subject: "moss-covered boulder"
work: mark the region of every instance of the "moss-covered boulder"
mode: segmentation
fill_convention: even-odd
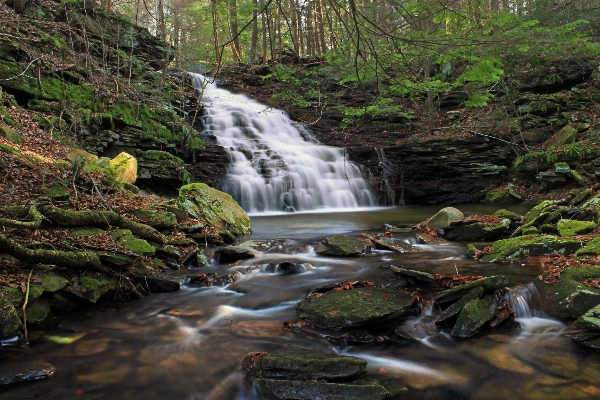
[[[561,219],[556,224],[558,232],[560,236],[570,236],[581,235],[589,233],[593,231],[596,227],[596,223],[591,221],[582,221],[566,219]]]
[[[18,133],[14,130],[8,126],[0,125],[0,137],[4,137],[5,138],[9,141],[16,144],[20,144],[23,143],[23,137]]]
[[[509,204],[514,203],[514,199],[511,197],[508,189],[503,190],[487,192],[484,199],[484,202],[490,204]]]
[[[516,222],[521,220],[523,216],[512,211],[510,211],[506,209],[500,209],[493,213],[492,215],[504,219],[508,219],[512,221],[512,222]]]
[[[135,238],[130,230],[126,229],[118,229],[114,231],[113,230],[112,235],[113,239],[120,245],[124,247],[128,250],[140,256],[149,256],[154,255],[156,251],[155,247],[149,244],[146,240]]]
[[[125,183],[132,184],[136,181],[137,177],[137,161],[135,157],[127,153],[122,152],[110,161],[110,169],[114,178],[119,182]]]
[[[508,285],[509,283],[509,279],[503,276],[492,276],[473,281],[462,285],[456,286],[438,293],[433,297],[433,301],[443,304],[449,304],[457,301],[468,293],[473,289],[480,287],[484,289],[485,292],[492,292]]]
[[[493,251],[484,255],[480,260],[484,262],[495,262],[519,260],[531,256],[538,256],[546,254],[560,254],[567,255],[572,254],[582,247],[582,243],[577,240],[564,239],[554,236],[527,235],[508,239],[499,240],[493,243]]]
[[[318,399],[329,400],[343,399],[346,400],[382,400],[391,396],[388,390],[375,380],[369,380],[346,383],[328,382],[294,381],[258,378],[253,381],[256,391],[261,399],[290,400]]]
[[[250,234],[252,231],[249,218],[247,214],[232,197],[228,194],[212,188],[205,184],[201,183],[193,183],[180,188],[178,201],[181,207],[194,217],[199,219],[203,219],[212,225],[220,229],[226,229],[237,235],[243,235]]]
[[[255,258],[258,253],[252,249],[248,247],[238,247],[232,246],[230,247],[226,247],[220,248],[214,252],[214,256],[215,260],[220,264],[224,264],[233,263],[240,260]]]
[[[466,338],[472,336],[486,324],[491,321],[494,315],[494,311],[495,305],[493,301],[485,299],[475,299],[465,305],[465,306],[461,312],[452,330],[451,335],[453,336]]]
[[[143,223],[158,229],[171,228],[175,227],[177,223],[177,218],[175,214],[171,212],[148,210],[137,210],[132,212],[135,218],[139,220]]]
[[[116,289],[119,285],[118,280],[100,273],[96,273],[88,276],[80,277],[78,284],[70,283],[62,290],[64,290],[76,296],[87,300],[92,303],[96,303],[102,296],[111,291]]]
[[[29,287],[29,294],[28,301],[32,301],[40,297],[45,292],[53,293],[58,291],[65,287],[68,283],[68,280],[61,276],[51,271],[35,271],[32,275],[32,282]],[[19,306],[23,304],[25,295],[19,288],[3,287],[1,288],[0,295],[10,302],[15,306]]]
[[[593,307],[600,304],[600,290],[583,284],[589,280],[600,278],[600,266],[593,267],[574,267],[566,269],[561,273],[559,282],[549,284],[540,279],[534,280],[534,284],[540,294],[540,300],[541,310],[551,316],[557,318],[577,319]]]
[[[453,207],[445,207],[425,222],[425,226],[431,229],[437,230],[440,229],[445,229],[449,227],[453,224],[464,220],[464,216],[461,211]]]
[[[252,376],[266,378],[276,378],[306,380],[354,379],[366,374],[366,361],[357,357],[328,354],[310,351],[299,350],[280,354],[274,353],[250,353],[242,360],[242,365],[248,372]]]
[[[306,300],[299,303],[296,308],[298,317],[317,327],[332,328],[347,328],[397,319],[409,315],[416,300],[411,294],[401,290],[394,290],[371,287],[364,287],[348,290],[332,290],[318,297],[309,296]]]
[[[22,327],[22,322],[19,315],[16,310],[12,303],[2,295],[0,293],[0,340],[12,338],[19,335],[20,331]]]
[[[600,254],[600,237],[597,237],[589,242],[583,247],[581,249],[577,250],[575,254],[577,257],[594,256],[599,256]]]
[[[370,249],[371,243],[369,240],[361,237],[355,237],[347,235],[335,235],[324,238],[317,246],[316,253],[321,255],[338,256],[358,256]]]
[[[435,320],[435,324],[444,324],[455,319],[467,304],[476,299],[480,298],[484,293],[484,288],[480,286],[474,288],[469,291],[456,302],[451,305],[442,312]]]
[[[600,304],[590,309],[577,319],[575,323],[577,327],[587,329],[592,329],[600,332]]]
[[[577,140],[578,136],[578,132],[576,128],[575,128],[568,125],[560,129],[555,135],[557,142],[564,145],[573,143]]]
[[[38,324],[43,322],[47,320],[50,315],[50,303],[43,297],[28,303],[26,308],[27,324]]]

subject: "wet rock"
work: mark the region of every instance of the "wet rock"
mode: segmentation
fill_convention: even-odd
[[[506,286],[509,284],[509,279],[503,276],[493,276],[476,280],[469,283],[457,286],[443,291],[437,294],[433,298],[433,300],[443,304],[451,303],[457,301],[473,289],[480,287],[484,289],[484,291],[491,292]]]
[[[356,357],[299,350],[282,354],[260,353],[250,353],[242,360],[242,366],[248,371],[251,376],[265,378],[295,379],[302,380],[321,380],[352,379],[360,377],[366,373],[366,361]]]
[[[493,216],[496,216],[503,219],[508,219],[512,221],[513,222],[517,222],[521,220],[522,216],[514,212],[505,209],[501,209],[493,213]]]
[[[179,194],[179,202],[182,208],[184,209],[195,218],[204,219],[212,225],[220,229],[226,229],[236,235],[245,235],[252,232],[248,215],[230,195],[212,188],[205,184],[201,183],[194,183],[181,187]]]
[[[591,329],[595,330],[600,331],[600,305],[596,305],[596,306],[589,310],[584,314],[577,319],[575,323],[577,327]]]
[[[20,334],[22,326],[22,322],[20,317],[12,303],[2,295],[0,295],[0,340],[12,338]]]
[[[425,316],[409,320],[397,326],[394,332],[399,338],[418,341],[431,335],[438,333],[437,328],[434,323],[435,317],[431,316]]]
[[[390,265],[390,269],[393,273],[398,275],[403,276],[411,280],[415,280],[427,283],[435,283],[436,281],[435,277],[428,273],[419,271],[411,270],[406,269],[395,265]]]
[[[53,375],[56,369],[49,363],[42,361],[21,361],[19,362],[5,362],[0,365],[0,384],[5,385],[24,381],[44,379]]]
[[[571,331],[567,331],[563,333],[565,336],[569,337],[578,345],[585,347],[596,349],[600,349],[600,331],[594,330],[582,329],[584,330]]]
[[[446,244],[448,243],[448,241],[442,238],[433,236],[427,233],[421,232],[417,234],[417,239],[419,244],[435,245]]]
[[[472,301],[481,297],[484,293],[484,288],[480,286],[474,288],[467,292],[464,296],[444,310],[436,319],[435,322],[437,324],[443,324],[451,321],[458,316],[465,306]]]
[[[592,232],[596,228],[596,224],[591,221],[582,221],[566,219],[560,219],[556,225],[557,229],[560,236],[572,236],[586,234]]]
[[[558,318],[577,319],[593,307],[600,304],[600,289],[585,286],[582,282],[600,277],[600,266],[594,266],[592,267],[574,267],[565,269],[561,272],[560,279],[557,283],[549,284],[539,279],[534,280],[534,284],[540,294],[540,309],[552,317]]]
[[[387,389],[375,381],[371,381],[351,383],[344,383],[297,381],[292,381],[268,379],[259,378],[254,380],[255,386],[260,398],[266,399],[297,400],[311,399],[328,400],[375,400],[384,399],[391,396]]]
[[[202,273],[187,278],[185,283],[189,285],[205,286],[206,287],[215,285],[217,286],[221,286],[229,284],[235,282],[241,278],[241,274],[239,273],[220,275],[216,273]],[[233,286],[231,290],[235,290]]]
[[[478,331],[486,324],[491,321],[494,315],[494,304],[493,300],[479,299],[475,299],[468,303],[467,303],[461,312],[456,323],[455,324],[451,333],[452,336],[467,338],[473,335]]]
[[[547,254],[562,254],[566,255],[575,253],[579,249],[583,247],[581,241],[565,239],[549,235],[545,236],[533,235],[524,236],[495,241],[492,246],[494,251],[484,255],[480,260],[484,262],[494,262],[518,260],[531,256],[537,256]]]
[[[238,245],[238,247],[246,247],[259,251],[265,251],[271,248],[272,246],[270,242],[264,241],[257,241],[251,240],[253,241],[246,241]]]
[[[298,317],[318,327],[335,328],[345,328],[398,319],[411,314],[416,299],[410,294],[401,290],[382,289],[373,287],[362,287],[349,290],[332,290],[319,296],[309,296],[306,300],[299,303],[296,308]]]
[[[214,259],[220,264],[228,264],[233,263],[240,260],[249,259],[256,257],[256,253],[252,249],[245,247],[235,247],[224,247],[219,249],[215,251],[214,255]]]
[[[144,289],[150,293],[163,293],[176,291],[180,289],[181,285],[179,281],[172,279],[161,277],[147,275],[143,276],[144,275],[135,277],[133,280],[135,284],[140,284]]]
[[[464,220],[464,216],[461,211],[453,207],[447,207],[442,209],[428,220],[426,221],[425,226],[431,229],[437,230],[442,229],[446,229],[454,223],[460,222]]]
[[[32,282],[29,289],[29,302],[41,296],[45,292],[55,292],[65,287],[68,283],[67,279],[51,271],[39,270],[41,271],[35,271],[32,276]],[[25,294],[18,288],[2,287],[1,294],[10,302],[15,306],[22,305],[25,297]]]
[[[379,249],[395,251],[403,253],[408,252],[412,252],[416,251],[413,246],[408,243],[402,239],[389,237],[384,237],[380,238],[374,237],[370,240],[375,244],[375,248]]]
[[[321,255],[340,256],[358,256],[365,252],[370,248],[371,242],[367,239],[354,237],[347,235],[337,235],[333,236],[327,237],[318,244],[316,249],[316,253]]]
[[[26,310],[27,324],[38,324],[43,322],[47,320],[50,315],[50,304],[48,300],[43,297],[34,300],[27,304]]]
[[[273,273],[288,274],[297,274],[305,272],[316,268],[310,263],[297,262],[293,261],[283,261],[278,263],[270,263],[256,264],[249,268],[249,270],[260,269],[261,272]]]
[[[96,303],[103,295],[117,288],[119,284],[118,280],[100,273],[96,273],[88,276],[80,277],[77,283],[71,283],[62,289],[76,296],[87,300],[92,303]]]
[[[499,224],[489,224],[485,222],[479,222],[464,224],[451,228],[446,234],[446,238],[457,241],[482,241],[493,240],[502,237],[503,235],[507,235],[510,229],[511,221],[508,219],[503,219]]]

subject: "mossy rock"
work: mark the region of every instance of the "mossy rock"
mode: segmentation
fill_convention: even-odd
[[[106,233],[105,232],[105,231],[99,228],[93,227],[89,227],[85,228],[81,228],[73,229],[69,234],[69,236],[75,237],[86,236],[94,236],[102,234]]]
[[[114,178],[119,182],[132,184],[136,181],[137,177],[137,161],[134,156],[124,152],[122,152],[110,161],[110,169]]]
[[[521,215],[506,209],[500,209],[493,213],[492,215],[503,219],[508,219],[514,222],[519,221],[523,218],[522,217]]]
[[[171,212],[158,211],[150,210],[138,210],[131,212],[135,217],[143,223],[156,228],[171,228],[175,227],[177,223],[177,219],[175,214]]]
[[[477,298],[466,304],[461,312],[452,330],[451,335],[457,337],[470,337],[480,330],[484,325],[491,321],[494,316],[494,312],[495,306],[494,302],[487,299],[479,299]]]
[[[465,224],[452,228],[447,232],[446,237],[447,239],[459,241],[484,241],[496,239],[501,237],[509,232],[511,221],[508,219],[503,219],[499,224],[490,224],[483,222],[478,222],[470,224]]]
[[[589,185],[589,183],[579,172],[575,170],[571,170],[570,173],[571,175],[579,185],[585,187]]]
[[[118,287],[119,283],[117,279],[98,273],[89,276],[81,277],[79,280],[80,287],[76,287],[72,284],[67,285],[64,290],[76,296],[87,300],[92,303],[96,303],[102,296]]]
[[[461,285],[450,288],[438,293],[433,297],[433,301],[443,304],[449,304],[457,301],[468,293],[473,289],[480,287],[484,289],[487,292],[492,292],[502,288],[508,286],[510,282],[509,279],[503,276],[493,276],[480,279]]]
[[[581,235],[589,233],[593,231],[596,227],[596,223],[591,221],[584,221],[565,219],[560,219],[556,225],[557,229],[560,236],[570,236]]]
[[[531,256],[538,256],[548,254],[558,254],[567,255],[572,254],[582,247],[581,241],[575,240],[563,239],[555,236],[524,235],[524,236],[500,240],[493,243],[493,252],[484,255],[481,259],[482,262],[495,262],[519,260]]]
[[[508,188],[507,190],[493,191],[487,192],[485,197],[484,202],[488,204],[510,204],[514,203],[514,199],[510,196]]]
[[[50,315],[50,303],[43,297],[28,303],[26,309],[27,324],[38,324],[43,322],[47,320]]]
[[[578,257],[592,256],[592,257],[600,255],[600,237],[597,237],[589,242],[582,248],[576,251],[575,255]]]
[[[11,128],[6,126],[0,126],[0,137],[4,137],[5,138],[9,141],[15,144],[22,144],[24,140],[22,136]]]
[[[561,173],[566,174],[570,173],[571,169],[569,165],[565,162],[558,162],[554,164],[554,169],[556,173]]]
[[[180,188],[178,200],[181,208],[186,210],[189,214],[196,218],[205,220],[213,226],[222,229],[228,230],[236,235],[244,235],[252,233],[250,219],[247,214],[232,197],[228,194],[212,188],[203,183],[193,183]]]
[[[301,301],[296,308],[298,317],[317,327],[332,328],[346,328],[399,319],[410,314],[416,299],[410,294],[404,291],[398,290],[383,289],[374,287],[364,287],[362,288],[342,291],[332,290],[319,297],[310,298],[310,301]]]
[[[271,379],[257,378],[253,380],[253,384],[257,393],[261,399],[320,399],[368,400],[382,400],[390,397],[388,390],[378,382],[374,380],[357,381],[344,383],[342,382],[319,382],[293,380]]]
[[[562,128],[555,135],[557,142],[564,145],[574,143],[578,137],[578,133],[577,129],[567,125]]]
[[[95,155],[80,149],[72,149],[68,152],[67,159],[73,163],[79,157],[81,157],[85,160],[90,161],[94,161],[98,160],[98,156]]]
[[[593,307],[597,306],[600,302],[600,289],[585,286],[582,281],[600,278],[600,266],[595,266],[591,267],[574,267],[568,268],[562,271],[560,277],[560,282],[549,284],[540,279],[534,280],[534,284],[540,294],[540,300],[541,310],[552,317],[558,318],[577,319]]]
[[[22,327],[22,322],[20,317],[17,311],[11,301],[0,294],[0,340],[13,338],[18,335],[19,335]]]
[[[459,315],[465,306],[472,301],[481,297],[484,293],[484,287],[479,286],[470,290],[456,302],[451,305],[442,312],[435,320],[435,324],[444,324],[452,320]]]
[[[589,310],[584,314],[577,319],[575,323],[577,327],[587,329],[600,330],[600,304],[595,306]]]
[[[128,250],[140,256],[149,256],[154,255],[156,251],[155,247],[149,244],[146,240],[135,238],[130,230],[124,229],[118,229],[112,232],[112,236],[117,242]]]
[[[42,188],[45,197],[55,200],[66,200],[70,197],[70,193],[68,189],[64,185],[57,182],[54,182],[52,185],[48,184],[44,184]]]
[[[32,279],[39,280],[42,282],[38,283],[31,283],[29,286],[29,293],[28,302],[38,298],[45,292],[55,292],[64,288],[68,284],[68,280],[61,276],[51,271],[37,271],[32,275]],[[2,287],[1,293],[5,299],[11,302],[15,307],[23,304],[26,295],[18,288]]]
[[[317,246],[316,253],[321,255],[340,256],[358,256],[364,253],[370,246],[371,242],[367,239],[345,235],[335,235],[324,238]]]

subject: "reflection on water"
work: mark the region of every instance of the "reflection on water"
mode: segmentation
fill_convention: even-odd
[[[432,273],[454,273],[456,264],[461,274],[478,275],[502,274],[509,277],[514,288],[528,283],[539,275],[539,269],[511,264],[487,265],[466,259],[462,245],[423,246],[418,253],[399,254],[387,251],[378,251],[364,257],[348,259],[319,257],[306,250],[312,239],[332,233],[370,231],[385,223],[417,223],[437,210],[408,208],[349,214],[310,214],[286,216],[254,217],[255,239],[295,238],[306,246],[297,246],[300,254],[286,255],[270,253],[233,267],[221,266],[203,267],[202,272],[230,273],[236,270],[244,275],[241,280],[224,288],[189,288],[173,294],[155,295],[120,307],[97,312],[83,319],[66,320],[24,349],[2,349],[3,363],[24,359],[44,359],[56,367],[56,374],[48,380],[1,388],[1,399],[43,398],[48,399],[221,399],[258,399],[243,379],[239,364],[246,353],[298,348],[360,356],[368,361],[369,376],[377,379],[404,399],[511,399],[515,398],[550,399],[594,398],[600,396],[600,359],[596,353],[582,350],[560,334],[565,327],[563,323],[538,316],[519,317],[520,330],[501,328],[467,340],[452,339],[446,330],[428,332],[411,342],[393,340],[361,346],[337,347],[322,339],[297,335],[283,329],[283,321],[296,320],[295,307],[315,286],[347,280],[369,280],[382,282],[390,279],[390,271],[382,266],[393,264]],[[316,269],[296,275],[247,270],[251,264],[290,258],[311,263]],[[406,321],[416,329],[428,329],[426,316]],[[425,300],[434,294],[422,289]],[[472,209],[472,213],[482,214],[491,211]]]

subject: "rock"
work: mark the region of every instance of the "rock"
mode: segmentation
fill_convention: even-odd
[[[175,214],[171,212],[158,211],[150,210],[138,210],[131,212],[135,217],[143,223],[158,229],[171,228],[175,227],[177,223],[177,218]]]
[[[393,265],[390,265],[390,270],[394,273],[408,278],[414,280],[416,280],[427,283],[435,283],[436,281],[435,277],[429,273],[407,269]]]
[[[112,236],[115,241],[120,245],[126,248],[127,250],[140,256],[149,256],[154,255],[156,251],[155,247],[149,244],[146,240],[135,238],[130,230],[124,229],[117,229],[112,232]]]
[[[553,169],[548,171],[542,171],[535,177],[540,181],[548,188],[554,188],[566,184],[566,177],[561,174],[557,174]]]
[[[464,216],[462,212],[457,209],[453,207],[447,207],[442,209],[428,220],[424,223],[426,227],[434,230],[445,229],[449,227],[454,223],[460,222],[464,220]]]
[[[336,235],[334,236],[327,237],[318,244],[316,249],[316,253],[321,255],[340,256],[359,256],[370,248],[371,242],[367,239],[354,237],[347,235]]]
[[[579,192],[569,203],[569,206],[573,207],[578,205],[583,202],[589,197],[590,193],[591,193],[589,189],[585,189],[580,191]]]
[[[95,155],[80,149],[71,149],[68,153],[66,158],[73,163],[78,157],[82,157],[84,160],[89,161],[97,161],[99,157]]]
[[[563,162],[558,162],[554,164],[554,169],[556,173],[569,174],[571,170],[571,169],[567,163]]]
[[[390,394],[387,389],[375,381],[358,382],[350,383],[334,383],[302,381],[292,381],[268,379],[261,379],[254,379],[254,384],[260,399],[303,400],[308,399],[331,400],[378,400],[388,398]]]
[[[297,262],[293,261],[283,261],[278,263],[266,263],[255,265],[250,268],[259,268],[263,272],[273,273],[288,274],[297,274],[305,272],[316,268],[310,263]]]
[[[484,288],[480,286],[474,288],[467,292],[464,296],[444,310],[435,320],[435,324],[443,324],[449,322],[461,312],[467,303],[471,302],[472,300],[480,298],[484,293]]]
[[[382,237],[380,238],[374,237],[370,239],[375,245],[376,248],[379,249],[395,251],[403,253],[408,252],[412,252],[416,251],[413,246],[408,243],[402,239],[389,237],[391,238]]]
[[[558,143],[565,144],[569,144],[573,143],[577,140],[578,136],[578,130],[568,125],[566,126],[565,126],[555,134],[556,139]]]
[[[31,283],[29,291],[29,301],[39,298],[44,292],[55,292],[65,287],[68,283],[67,279],[51,271],[45,271],[42,270],[34,272],[32,279],[36,281],[39,279],[41,283]],[[15,306],[22,305],[25,297],[25,294],[18,288],[3,287],[1,293],[5,299]]]
[[[514,199],[510,195],[509,190],[501,190],[499,191],[491,191],[487,193],[484,199],[484,202],[490,204],[509,204],[514,203]]]
[[[122,152],[110,161],[110,168],[114,178],[119,182],[132,184],[136,181],[137,177],[137,161],[134,156],[124,152]]]
[[[43,322],[47,320],[50,315],[50,304],[47,299],[43,297],[34,300],[28,303],[26,308],[27,324],[38,324]]]
[[[167,278],[163,277],[153,276],[148,275],[146,276],[139,276],[133,279],[134,284],[140,284],[144,289],[150,293],[164,293],[176,291],[180,289],[181,283],[177,280]]]
[[[526,199],[522,195],[518,193],[516,185],[512,183],[510,183],[507,185],[508,189],[508,194],[514,199],[519,201],[523,201]]]
[[[0,137],[4,137],[5,138],[10,142],[16,144],[22,144],[24,140],[22,136],[17,132],[8,126],[0,125]]]
[[[566,219],[560,219],[556,225],[557,229],[560,236],[570,236],[581,235],[586,234],[592,232],[596,228],[596,224],[591,221],[582,221]]]
[[[582,247],[582,243],[577,240],[564,239],[554,236],[527,235],[508,239],[499,240],[493,243],[493,251],[483,256],[479,261],[488,262],[494,262],[520,260],[526,257],[548,254],[562,254],[567,255],[572,254]]]
[[[571,175],[579,185],[585,187],[589,185],[589,183],[579,172],[575,170],[571,170],[570,173]]]
[[[398,290],[383,289],[372,287],[363,287],[350,290],[332,290],[318,297],[311,297],[295,306],[298,317],[318,327],[333,328],[343,328],[359,326],[401,318],[410,314],[416,301],[412,295],[404,291]]]
[[[497,239],[509,233],[511,222],[509,219],[503,219],[499,224],[490,224],[483,222],[478,222],[460,225],[449,229],[446,234],[446,238],[457,241],[487,241]]]
[[[491,321],[494,315],[494,302],[486,299],[475,299],[465,305],[456,322],[451,333],[452,336],[467,338],[473,335],[478,331],[486,324]]]
[[[442,244],[446,244],[449,242],[448,241],[442,238],[436,237],[424,232],[420,232],[418,233],[417,234],[417,239],[419,243],[419,244],[438,245]]]
[[[592,256],[596,256],[600,255],[600,237],[597,237],[589,242],[582,248],[576,251],[575,254],[577,257]]]
[[[589,329],[600,331],[600,304],[595,306],[589,310],[575,321],[576,326],[580,328]]]
[[[479,287],[483,288],[487,292],[495,291],[508,285],[509,283],[509,279],[503,276],[492,276],[473,281],[469,283],[457,286],[438,293],[433,297],[433,300],[443,304],[455,302],[465,295],[473,289]]]
[[[522,216],[514,212],[505,209],[501,209],[493,213],[493,217],[494,216],[504,219],[508,219],[512,221],[513,222],[517,222],[521,220]]]
[[[22,327],[22,322],[20,317],[12,303],[2,295],[0,293],[0,340],[10,339],[15,337],[19,335]]]
[[[32,380],[40,380],[52,376],[56,369],[49,363],[42,361],[18,361],[16,362],[8,362],[0,364],[0,384],[3,385]]]
[[[250,353],[242,360],[242,366],[248,371],[251,376],[265,378],[293,379],[298,380],[312,380],[355,379],[365,374],[367,361],[356,357],[299,350],[294,352],[287,352],[282,354],[262,353]]]
[[[144,151],[137,149],[134,153],[138,163],[138,184],[156,187],[164,187],[176,189],[191,182],[191,178],[184,162],[180,157],[161,150],[150,150]]]
[[[97,273],[89,276],[79,277],[79,284],[77,285],[71,283],[62,289],[76,296],[87,300],[95,304],[103,295],[115,289],[119,286],[119,282],[115,278],[109,277],[103,274]]]
[[[206,220],[208,223],[220,229],[226,229],[237,235],[246,235],[252,232],[248,215],[230,195],[212,188],[205,184],[201,183],[194,183],[181,187],[179,193],[179,203],[181,207],[190,213],[193,217]]]
[[[215,251],[214,255],[214,259],[220,264],[228,264],[233,263],[240,260],[249,259],[256,257],[256,252],[249,248],[245,247],[222,247]]]
[[[540,294],[540,300],[541,310],[552,317],[558,318],[577,319],[593,307],[600,304],[600,290],[586,286],[581,282],[588,279],[600,278],[600,266],[594,266],[592,267],[573,267],[565,269],[561,273],[559,282],[551,284],[546,283],[542,280],[538,279],[534,280],[534,284]]]

